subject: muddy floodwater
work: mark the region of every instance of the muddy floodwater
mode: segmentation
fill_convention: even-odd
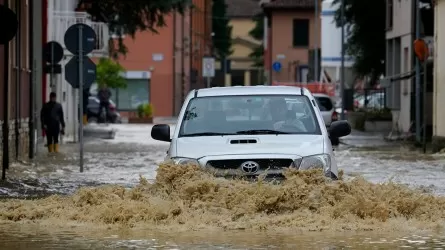
[[[439,249],[445,249],[445,237],[425,234],[421,235],[412,234],[408,235],[391,234],[363,233],[319,233],[303,234],[297,233],[291,234],[267,232],[198,232],[164,233],[149,231],[130,231],[123,229],[95,231],[88,229],[67,229],[55,231],[36,226],[8,226],[0,243],[1,249],[16,250],[43,249],[74,249],[78,250],[101,249],[220,249],[330,249]]]
[[[53,157],[41,153],[34,163],[14,164],[8,172],[8,180],[0,185],[0,249],[254,249],[445,249],[445,159],[443,155],[423,155],[396,144],[376,147],[359,147],[343,145],[335,151],[343,176],[342,180],[335,182],[327,180],[317,171],[296,172],[288,171],[284,182],[279,185],[263,181],[251,182],[216,178],[199,168],[161,164],[168,145],[150,140],[150,126],[119,125],[116,139],[112,141],[92,140],[85,145],[85,173],[78,173],[76,146],[67,144],[62,146],[63,154]]]

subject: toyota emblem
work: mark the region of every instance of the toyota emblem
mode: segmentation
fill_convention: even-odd
[[[252,174],[256,173],[259,169],[260,167],[258,163],[253,161],[247,161],[241,164],[241,170],[246,173],[251,174]]]

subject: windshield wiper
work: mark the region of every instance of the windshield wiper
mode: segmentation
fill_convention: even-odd
[[[203,136],[218,136],[231,135],[235,135],[232,133],[228,133],[212,132],[203,132],[199,133],[194,133],[181,135],[181,137],[186,137]]]
[[[258,134],[290,134],[292,133],[280,131],[275,130],[263,129],[258,129],[256,130],[246,130],[235,132],[238,134],[245,134],[249,135]]]

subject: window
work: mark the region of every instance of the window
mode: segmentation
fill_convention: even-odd
[[[296,47],[308,47],[309,45],[309,20],[307,19],[294,19],[293,22],[293,46]]]
[[[388,29],[392,29],[393,27],[393,15],[394,9],[393,0],[386,0],[386,28]]]
[[[309,70],[308,66],[298,66],[296,69],[296,79],[295,79],[297,82],[306,83],[308,82]]]
[[[123,89],[117,89],[117,96],[116,101],[118,110],[136,110],[139,105],[142,104],[149,103],[149,80],[145,79],[127,79],[127,88]]]
[[[334,107],[331,99],[327,97],[317,96],[315,98],[319,107],[320,111],[329,111],[333,109],[333,107]]]
[[[195,136],[202,136],[244,134],[280,134],[321,134],[319,126],[314,111],[313,107],[307,97],[298,95],[250,95],[246,96],[228,96],[200,97],[192,99],[188,104],[182,121],[179,135],[180,137]]]
[[[125,38],[125,35],[126,33],[123,27],[119,26],[115,26],[115,27],[109,30],[110,34],[113,39],[118,39],[119,37],[121,38]]]
[[[146,79],[127,79],[127,88],[123,89],[110,89],[112,95],[110,99],[116,104],[117,110],[122,111],[130,111],[137,110],[137,107],[141,104],[149,103],[149,90],[150,80]],[[97,96],[97,84],[93,84],[90,89],[91,96]]]

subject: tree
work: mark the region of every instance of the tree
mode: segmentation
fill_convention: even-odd
[[[249,35],[253,38],[257,40],[262,40],[264,36],[264,13],[261,12],[253,17],[253,21],[255,22],[255,26],[249,33]],[[263,44],[261,44],[253,49],[253,50],[249,55],[249,56],[254,62],[253,66],[258,67],[263,67],[264,65],[263,54],[264,56],[264,48]]]
[[[99,87],[105,85],[106,85],[110,88],[115,88],[113,89],[122,88],[126,88],[127,84],[125,79],[122,74],[125,70],[119,63],[109,58],[100,58],[100,59],[97,65],[96,76],[96,81]]]
[[[229,25],[229,19],[227,16],[227,6],[224,0],[213,0],[212,9],[212,28],[213,36],[212,36],[214,51],[217,59],[222,61],[233,53],[231,36],[232,32],[232,26]]]
[[[346,54],[354,57],[355,62],[354,65],[355,72],[361,77],[370,75],[372,84],[385,72],[385,63],[386,51],[385,47],[386,39],[386,31],[385,27],[386,17],[386,9],[385,0],[375,0],[371,1],[365,0],[344,0],[345,6],[345,10],[344,14],[345,30],[350,30],[346,45]],[[333,4],[338,4],[339,8],[336,10],[335,19],[337,26],[341,28],[341,0],[334,0]]]
[[[185,9],[192,7],[191,0],[80,0],[78,7],[79,8],[83,7],[92,16],[95,21],[107,23],[111,31],[117,34],[119,38],[117,43],[110,41],[110,49],[114,57],[117,57],[118,53],[126,54],[127,50],[120,35],[124,33],[134,38],[137,31],[149,31],[157,33],[157,29],[166,25],[164,17],[172,12],[176,11],[182,14]]]

